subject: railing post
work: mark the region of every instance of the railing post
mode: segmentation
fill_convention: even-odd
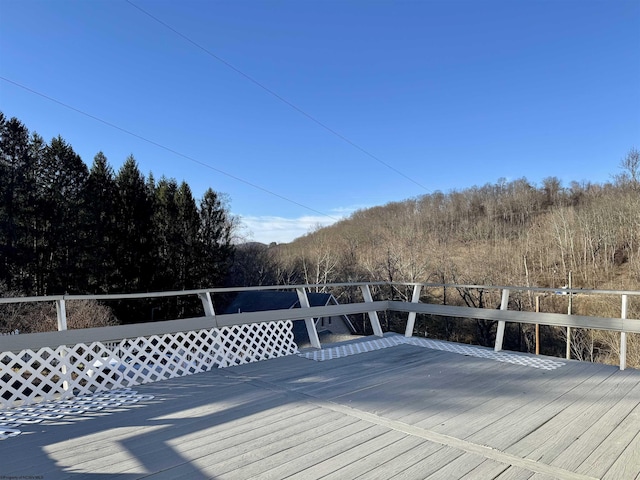
[[[503,346],[503,342],[506,321],[498,321],[494,351],[498,352],[502,350]],[[500,310],[508,310],[509,293],[509,289],[503,289],[501,301]]]
[[[68,365],[67,354],[67,349],[65,345],[61,345],[59,351],[61,362],[61,374],[63,379],[63,383],[62,387],[65,394],[69,392],[69,374],[70,370]],[[64,298],[61,298],[55,301],[56,305],[57,323],[58,331],[62,331],[67,330],[66,305]]]
[[[572,316],[572,305],[573,301],[572,286],[572,273],[573,272],[569,271],[568,276],[568,287],[569,291],[568,308],[567,314]],[[566,359],[569,360],[571,359],[571,344],[572,328],[568,326],[566,332]]]
[[[204,292],[202,293],[198,293],[198,296],[200,299],[204,310],[205,316],[210,316],[215,317],[215,313],[211,297],[210,292]]]
[[[58,331],[67,330],[66,307],[64,298],[55,301],[56,303],[57,321]]]
[[[413,312],[409,312],[407,322],[405,333],[405,337],[410,337],[412,336],[415,323],[416,316],[416,312],[411,311]],[[419,303],[420,294],[422,286],[420,285],[414,285],[413,293],[411,303]]]
[[[304,320],[311,345],[316,348],[321,348],[321,345],[316,328],[314,319],[310,317]],[[307,296],[305,288],[296,288],[297,293],[301,308],[310,308],[310,304]]]
[[[202,304],[205,316],[206,317],[212,317],[214,327],[218,327],[210,292],[201,292],[197,294]],[[209,352],[210,357],[215,360],[219,355],[221,357],[220,364],[220,368],[224,368],[230,366],[229,357],[223,341],[218,344],[218,349]],[[216,335],[221,335],[219,331]]]
[[[372,327],[374,335],[381,337],[383,337],[383,333],[376,310],[372,311],[369,311],[368,314]],[[364,284],[366,285],[361,285],[361,289],[365,303],[372,303],[373,301],[371,293],[368,284]]]
[[[625,370],[626,366],[627,339],[625,331],[621,331],[620,346],[620,370]],[[621,317],[624,321],[627,318],[627,313],[628,297],[625,293],[622,296]],[[624,328],[624,322],[623,323],[623,330]]]

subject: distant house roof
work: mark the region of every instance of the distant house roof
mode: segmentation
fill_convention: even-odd
[[[222,314],[230,314],[262,311],[291,309],[300,307],[297,291],[245,291],[238,293],[231,303],[223,310]],[[316,329],[323,342],[330,343],[341,341],[355,333],[355,329],[347,316],[341,315],[334,317],[337,321],[331,326],[319,326],[316,320]],[[325,306],[338,303],[330,293],[320,293],[308,292],[307,297],[311,307]],[[293,324],[293,331],[296,342],[300,347],[310,345],[307,329],[304,320],[295,320]],[[341,334],[335,333],[336,329],[343,330]],[[339,324],[343,324],[344,328],[339,328]],[[348,332],[347,336],[344,332]]]
[[[298,296],[295,291],[246,291],[238,293],[222,314],[229,314],[273,310],[280,310],[300,307]],[[332,295],[327,293],[317,293],[309,292],[307,295],[311,307],[322,306],[328,305],[332,298]]]
[[[304,348],[312,346],[309,339],[308,332],[304,320],[294,320],[292,329],[295,341],[299,348]],[[323,329],[317,332],[321,343],[324,345],[340,342],[355,338],[353,333],[346,334],[344,333],[334,333],[327,329]],[[352,327],[350,322],[344,324],[349,327]]]

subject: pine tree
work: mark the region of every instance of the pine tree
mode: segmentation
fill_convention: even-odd
[[[153,232],[152,223],[153,205],[143,176],[140,172],[134,157],[130,155],[119,171],[116,178],[116,184],[118,192],[117,225],[117,248],[116,289],[126,293],[145,291],[149,290],[154,268],[152,253],[153,249]]]
[[[177,287],[185,289],[195,288],[199,283],[197,276],[197,266],[199,262],[198,241],[198,233],[200,221],[198,209],[190,188],[185,182],[182,182],[176,194],[176,203],[178,211],[178,223],[181,234],[180,239],[180,244],[177,250]]]
[[[218,194],[211,189],[207,189],[200,204],[199,252],[198,273],[197,277],[200,283],[200,287],[210,287],[222,285],[227,276],[234,254],[234,247],[232,243],[232,235],[234,227],[234,220],[229,214]]]
[[[128,157],[116,176],[101,151],[96,155],[90,171],[68,143],[59,136],[47,143],[35,133],[30,136],[27,128],[16,118],[8,120],[0,111],[0,282],[7,288],[33,295],[68,293],[107,293],[186,289],[221,285],[225,280],[234,252],[231,238],[235,224],[222,198],[211,189],[206,192],[198,208],[188,184],[162,178],[157,185],[151,173],[145,181],[133,156]],[[124,322],[148,320],[155,307],[148,302],[120,302],[119,314]],[[191,309],[192,305],[165,302],[169,310],[179,314]]]
[[[22,250],[28,247],[25,241],[27,224],[28,202],[30,193],[35,188],[30,182],[33,176],[29,173],[33,167],[33,163],[29,153],[29,133],[26,127],[15,118],[8,120],[0,111],[0,280],[10,289],[19,289],[23,287],[21,279],[25,274],[26,265],[22,262],[27,256]]]
[[[176,203],[177,184],[175,180],[162,177],[155,188],[153,221],[154,231],[154,255],[157,268],[154,273],[153,284],[153,290],[171,290],[176,288],[177,269],[175,262],[175,252],[177,245],[180,241],[180,234],[178,220],[178,211]]]
[[[87,254],[87,284],[88,292],[94,294],[111,292],[114,288],[114,273],[116,269],[117,249],[117,241],[116,218],[118,205],[116,180],[114,172],[103,153],[99,152],[94,158],[85,190],[86,212],[86,223],[88,231],[86,236]]]
[[[84,190],[88,175],[88,169],[81,159],[59,135],[45,146],[43,153],[36,161],[36,203],[37,207],[36,218],[36,250],[37,273],[36,290],[37,294],[55,294],[86,291],[86,287],[82,281],[87,276],[82,268],[84,241],[82,233],[86,231],[83,225]]]

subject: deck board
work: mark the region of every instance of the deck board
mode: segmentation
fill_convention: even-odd
[[[463,477],[479,467],[482,464],[487,460],[483,457],[469,453],[465,453],[430,475],[424,477],[425,479],[436,480],[446,478],[459,478]]]
[[[640,387],[631,376],[624,377],[620,375],[620,380],[617,384],[613,381],[611,389],[594,389],[588,400],[583,398],[571,404],[571,408],[566,408],[543,426],[529,436],[535,442],[539,445],[526,456],[567,468],[577,467],[593,452],[594,446],[598,446],[628,415],[631,409],[638,405],[638,398],[640,398],[640,389],[633,386]],[[616,458],[623,452],[610,448],[607,454],[609,458]],[[562,436],[554,434],[560,430],[564,432]],[[556,461],[561,455],[563,460]]]
[[[450,431],[455,436],[470,435],[487,427],[491,430],[495,430],[494,424],[509,413],[509,409],[518,410],[517,416],[520,422],[526,421],[527,417],[522,410],[526,410],[533,406],[534,411],[539,411],[541,405],[553,405],[557,399],[565,393],[565,388],[571,388],[582,384],[585,380],[578,374],[562,373],[562,389],[545,380],[549,377],[538,371],[532,371],[527,367],[516,367],[522,369],[529,369],[523,376],[515,378],[509,375],[501,376],[499,372],[495,372],[494,386],[483,389],[479,394],[465,388],[466,395],[455,403],[457,407],[452,413],[448,410],[439,411],[435,416],[422,420],[417,424],[424,428],[432,428],[437,431]],[[535,422],[538,418],[533,414],[528,420]],[[487,439],[488,443],[495,439],[493,434],[492,439]],[[534,390],[528,389],[536,385]]]
[[[316,442],[317,438],[338,431],[343,425],[343,421],[338,414],[334,414],[330,418],[322,417],[307,420],[294,428],[288,427],[271,434],[258,437],[252,442],[244,440],[240,448],[236,447],[229,448],[224,451],[222,459],[211,455],[202,458],[200,462],[204,471],[213,470],[217,478],[221,478],[230,474],[236,477],[241,476],[245,477],[257,474],[269,469],[269,460],[273,455],[277,458],[282,458],[282,454],[288,455],[290,449],[309,440]],[[330,437],[324,439],[330,441]]]
[[[363,472],[354,478],[372,480],[386,480],[395,476],[399,475],[413,465],[421,461],[425,458],[434,454],[446,447],[438,443],[423,441],[415,447],[401,451],[397,451],[389,452],[394,456],[378,467],[367,472]]]
[[[533,477],[534,473],[528,470],[518,467],[510,466],[509,468],[497,476],[496,475],[495,480],[527,480]]]
[[[351,478],[346,472],[352,471],[351,468],[354,462],[364,464],[375,462],[379,451],[392,445],[398,442],[403,438],[403,433],[388,430],[381,434],[357,445],[357,452],[355,446],[349,449],[343,451],[322,462],[315,464],[312,468],[313,474],[320,478],[338,479]],[[297,478],[302,479],[309,478],[309,469],[290,477],[293,479]]]
[[[505,390],[491,399],[492,402],[500,402],[497,406],[493,403],[495,410],[499,415],[472,432],[466,438],[471,441],[483,444],[488,444],[495,448],[506,449],[519,441],[533,431],[538,426],[540,421],[544,422],[550,414],[547,408],[557,402],[569,389],[574,388],[585,380],[582,366],[576,362],[572,362],[556,375],[548,375],[544,372],[530,377],[524,381],[520,382],[509,396]],[[597,373],[597,368],[592,370],[589,374],[591,376]],[[496,436],[495,431],[501,432],[501,436]],[[505,402],[506,397],[509,401]]]
[[[618,464],[612,472],[618,471],[622,465],[619,464],[621,460],[628,460],[629,467],[635,465],[636,475],[640,477],[640,445],[638,445],[640,430],[640,405],[636,405],[632,412],[621,422],[605,440],[594,448],[592,452],[576,470],[578,472],[593,475],[598,478],[602,478],[606,476],[610,478],[616,478],[608,473],[614,464]],[[638,396],[634,399],[638,403]],[[635,450],[631,447],[635,446]]]
[[[598,415],[605,415],[606,411],[600,402],[602,397],[600,393],[604,389],[600,384],[597,391],[588,392],[579,392],[584,395],[569,403],[561,399],[546,407],[537,418],[540,427],[530,433],[512,447],[505,450],[510,453],[546,463],[554,464],[553,460],[573,444],[586,429],[596,421],[598,417],[594,416],[594,412]],[[608,433],[604,430],[594,431],[590,443],[586,445],[582,455],[588,457],[600,443],[606,440]],[[614,443],[606,442],[609,447],[608,455],[615,446]],[[591,413],[591,417],[581,416],[585,412]],[[603,458],[603,462],[609,461]],[[611,460],[616,459],[615,455]]]
[[[557,370],[548,371],[409,345],[398,346],[322,362],[292,356],[134,387],[139,393],[154,395],[154,399],[90,414],[21,427],[23,434],[0,442],[0,475],[42,475],[47,479],[106,477],[127,480],[136,478],[167,479],[186,478],[246,479],[319,478],[403,479],[446,478],[522,480],[606,478],[620,480],[633,479],[640,475],[640,372],[571,361]]]
[[[245,475],[252,478],[269,479],[277,479],[292,475],[331,458],[338,453],[349,448],[353,442],[353,436],[358,437],[365,429],[372,428],[369,424],[351,419],[351,423],[344,421],[336,425],[332,429],[323,431],[317,429],[305,440],[295,439],[292,446],[285,450],[261,458],[252,464],[244,465],[236,471],[231,472],[235,475]],[[331,449],[326,447],[331,444]]]
[[[464,452],[451,447],[444,447],[443,449],[439,450],[435,453],[426,457],[418,462],[415,463],[400,473],[389,478],[398,480],[403,479],[424,479],[432,475],[464,455]]]
[[[437,370],[437,374],[428,379],[428,396],[425,396],[419,408],[407,414],[401,415],[389,414],[394,418],[410,423],[419,423],[424,426],[430,425],[437,425],[449,418],[463,414],[487,399],[500,398],[500,393],[511,389],[512,382],[525,382],[538,372],[532,372],[530,368],[516,366],[509,368],[509,377],[505,376],[501,371],[500,367],[490,360],[465,358],[464,362],[446,365]],[[460,388],[460,385],[474,385],[475,389]],[[452,396],[452,391],[459,393]],[[457,374],[461,370],[466,373]]]
[[[475,468],[463,475],[458,477],[462,480],[485,479],[494,479],[505,472],[510,468],[508,465],[490,460],[485,460]]]
[[[340,453],[349,450],[358,444],[360,438],[365,439],[377,432],[368,430],[375,428],[368,423],[358,421],[346,427],[340,427],[330,434],[298,445],[281,457],[275,457],[264,463],[260,472],[253,473],[246,478],[279,480],[306,471],[313,470],[315,466],[329,460]]]
[[[640,477],[640,430],[628,445],[624,451],[616,460],[612,466],[603,477],[603,479],[608,480],[631,478],[636,478]]]
[[[534,389],[525,394],[501,395],[487,402],[494,407],[493,411],[472,410],[481,420],[474,421],[472,417],[459,418],[457,425],[465,421],[481,427],[478,433],[468,438],[473,441],[490,445],[517,455],[524,455],[548,439],[549,430],[555,430],[548,425],[549,421],[568,412],[572,415],[577,415],[583,398],[589,395],[611,375],[616,372],[610,367],[598,370],[587,376],[576,371],[573,376],[565,377],[560,381],[536,383]],[[495,432],[505,428],[505,423],[509,424],[508,434],[496,437]],[[500,398],[508,398],[509,402],[502,406],[498,404]],[[455,435],[461,434],[460,428],[453,427]],[[564,425],[557,425],[558,430]]]
[[[342,480],[346,478],[355,478],[359,476],[364,476],[373,470],[381,468],[381,466],[395,457],[398,453],[413,449],[424,443],[424,441],[414,437],[408,437],[398,432],[392,432],[396,435],[388,437],[384,442],[371,442],[368,446],[370,450],[369,454],[357,460],[351,462],[339,469],[327,475],[323,478],[327,480]],[[381,436],[378,440],[382,440]]]

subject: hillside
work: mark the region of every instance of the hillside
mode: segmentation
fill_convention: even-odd
[[[446,193],[437,192],[412,199],[356,212],[351,217],[332,226],[320,229],[279,248],[278,257],[293,271],[303,275],[304,282],[358,280],[375,280],[561,287],[568,283],[569,271],[573,276],[573,285],[578,288],[638,289],[640,285],[640,191],[638,151],[633,149],[622,163],[623,171],[612,184],[573,183],[566,187],[556,178],[546,178],[541,186],[532,185],[526,178]]]
[[[356,212],[350,218],[308,234],[289,244],[268,247],[256,245],[236,253],[255,269],[242,278],[245,284],[346,282],[351,281],[381,281],[530,286],[560,288],[567,285],[571,274],[573,288],[640,290],[640,154],[635,148],[629,152],[610,184],[575,183],[565,186],[556,178],[546,178],[539,187],[522,178],[446,193],[439,192]],[[435,319],[423,319],[421,328],[445,338],[490,345],[494,332],[492,325],[473,322],[443,331],[443,323]],[[619,315],[619,300],[582,300],[574,304],[574,313],[615,317]],[[591,346],[575,356],[589,358],[598,350],[603,361],[612,356],[616,341],[594,337],[594,332],[585,332],[582,341]],[[489,299],[471,291],[457,290],[448,294],[440,293],[432,301],[480,306],[490,305]],[[530,331],[511,331],[511,348],[531,350]],[[548,329],[547,353],[562,355],[562,332]],[[566,299],[546,299],[542,311],[567,312]],[[534,296],[514,299],[510,308],[534,310]],[[629,307],[630,318],[640,317],[640,299],[632,298]],[[410,299],[411,292],[408,288],[390,293],[399,298]],[[393,319],[388,319],[389,329],[402,329],[402,319],[395,328]]]

